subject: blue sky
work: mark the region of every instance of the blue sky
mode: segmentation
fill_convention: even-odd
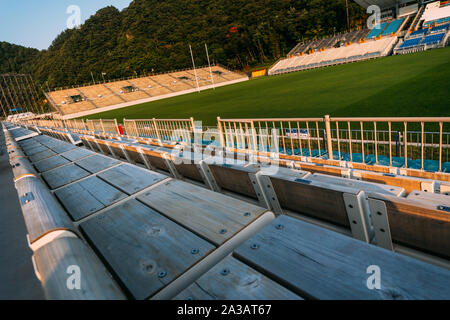
[[[98,10],[108,5],[112,5],[121,10],[129,5],[132,0],[0,0],[0,41],[4,41],[20,45],[41,49],[47,49],[56,36],[67,28],[67,21],[71,14],[66,14],[68,6],[75,5],[79,6],[81,13],[81,21],[83,22]]]

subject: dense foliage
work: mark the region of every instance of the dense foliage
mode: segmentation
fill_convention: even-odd
[[[56,38],[48,49],[40,52],[31,64],[23,59],[23,66],[15,64],[11,68],[30,68],[34,77],[41,83],[47,82],[50,87],[91,82],[91,70],[97,80],[101,78],[102,72],[106,73],[105,77],[109,79],[151,72],[161,72],[191,66],[189,44],[192,44],[197,66],[207,64],[204,44],[208,43],[211,60],[241,71],[249,66],[270,62],[287,53],[298,42],[347,30],[345,0],[164,0],[134,0],[129,7],[120,12],[112,6],[101,9],[79,28],[64,31]],[[364,24],[365,11],[351,0],[350,4],[351,28],[357,28]]]

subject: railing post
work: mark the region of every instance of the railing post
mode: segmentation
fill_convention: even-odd
[[[195,138],[196,133],[195,126],[195,122],[193,117],[190,117],[190,121],[192,129],[192,139],[193,140],[189,141],[189,144],[193,142],[195,145],[195,140],[196,136]],[[201,138],[203,135],[203,125],[202,127]],[[191,139],[191,137],[188,138]],[[201,139],[200,140],[201,142]]]
[[[118,126],[117,119],[114,119],[115,125],[115,129],[117,134],[120,135],[120,132]]]
[[[257,139],[256,132],[254,125],[254,121],[252,119],[251,123],[252,139],[253,141],[254,151],[258,151],[257,143]],[[291,135],[292,137],[292,132]]]
[[[326,134],[327,138],[327,147],[329,156],[329,160],[333,160],[332,141],[331,130],[330,121],[330,117],[329,115],[325,115],[324,119],[325,123]]]
[[[220,135],[221,144],[222,148],[223,148],[227,147],[225,146],[225,142],[223,134],[222,126],[220,117],[217,117],[217,120],[218,124],[217,124]]]
[[[152,119],[155,129],[155,131],[157,135],[158,140],[161,142],[162,142],[159,132],[157,125],[156,119],[154,118]]]
[[[104,120],[100,119],[101,129],[102,127],[102,132],[105,133],[105,131],[103,121]]]

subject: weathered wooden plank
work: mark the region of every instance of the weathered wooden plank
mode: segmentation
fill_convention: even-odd
[[[438,205],[442,205],[450,207],[450,196],[443,194],[439,194],[421,191],[413,190],[407,197],[407,199],[415,200],[420,201],[425,201]]]
[[[197,165],[202,158],[195,159],[195,153],[190,153],[183,152],[183,154],[176,157],[173,157],[172,161],[176,170],[182,177],[190,179],[196,181],[200,182],[204,182],[202,176],[199,171]]]
[[[343,193],[357,194],[358,190],[353,188],[333,186],[315,185],[307,178],[293,181],[279,178],[271,175],[270,180],[279,202],[282,208],[301,213],[346,227],[350,227],[345,202],[343,198]]]
[[[42,176],[46,182],[47,182],[51,189],[55,189],[83,178],[90,175],[90,173],[74,164],[70,164],[65,166],[48,171],[43,173]]]
[[[51,148],[52,150],[58,154],[63,153],[76,148],[77,147],[73,145],[68,143],[65,143],[61,144]]]
[[[34,165],[39,172],[45,172],[71,162],[60,156],[53,156],[53,157],[34,163]]]
[[[401,187],[405,189],[408,194],[414,190],[422,190],[422,183],[426,182],[430,182],[429,180],[404,176],[395,175],[372,172],[356,171],[351,172],[354,176],[366,181],[384,184],[388,184],[386,185]]]
[[[125,296],[111,277],[106,269],[92,251],[85,246],[80,239],[73,237],[63,237],[52,241],[40,248],[35,252],[33,257],[42,282],[46,298],[50,300],[118,300],[125,299]],[[69,278],[73,272],[80,272],[80,288],[69,288],[67,283],[74,285],[77,283],[68,281]]]
[[[164,153],[159,150],[160,149],[148,148],[142,148],[142,152],[144,155],[148,160],[152,167],[161,170],[168,172],[170,172],[170,171],[164,158]]]
[[[121,162],[117,160],[112,158],[100,155],[94,155],[80,160],[77,160],[75,163],[79,166],[88,171],[92,173],[96,173],[100,171],[104,170],[117,164]]]
[[[241,165],[235,164],[213,164],[208,164],[208,165],[213,175],[215,180],[219,187],[223,189],[241,194],[245,196],[250,197],[256,199],[258,198],[254,188],[251,179],[250,181],[249,172],[254,174],[260,170],[256,168],[246,168]]]
[[[105,207],[127,197],[127,195],[119,190],[111,186],[97,177],[90,177],[86,179],[66,187],[60,189],[55,192],[55,194],[65,208],[67,210],[74,221],[80,220]]]
[[[300,300],[302,298],[250,267],[232,257],[228,257],[215,266],[190,286],[174,298],[177,300]]]
[[[441,182],[440,185],[440,193],[446,195],[450,195],[450,183]]]
[[[25,154],[29,157],[33,155],[41,152],[44,151],[48,150],[48,148],[40,144],[37,144],[31,147],[25,148],[27,147],[22,147],[23,150]]]
[[[302,296],[318,299],[448,299],[450,295],[450,271],[359,241],[331,231],[287,216],[280,216],[270,225],[245,243],[234,252],[236,257]],[[367,269],[371,266],[380,267],[381,289],[368,289],[367,282],[372,283],[369,278],[374,272]]]
[[[77,148],[67,152],[62,155],[65,158],[71,161],[75,161],[88,156],[93,155],[95,153],[87,149],[81,148]]]
[[[314,182],[327,183],[334,185],[347,187],[354,188],[367,192],[374,192],[396,196],[401,196],[406,192],[403,188],[395,186],[391,186],[383,184],[368,182],[358,180],[339,177],[321,174],[317,174],[310,175],[307,179]]]
[[[397,198],[379,194],[370,194],[368,199],[375,199],[384,201],[386,208],[392,240],[397,243],[429,252],[450,259],[450,215],[445,206],[439,203],[432,203],[428,201],[419,201],[411,199]]]
[[[51,157],[55,155],[56,155],[56,153],[48,149],[49,150],[42,151],[33,155],[29,157],[30,161],[34,163]]]
[[[130,195],[150,186],[154,184],[167,178],[167,176],[132,165],[128,164],[124,164],[117,167],[108,170],[99,174],[98,177],[99,177],[109,183],[121,190]]]
[[[139,200],[153,208],[201,236],[209,240],[216,245],[221,245],[245,227],[254,221],[267,210],[249,203],[226,196],[189,183],[178,180],[170,180],[152,189],[138,197]]]
[[[35,177],[27,177],[17,181],[16,186],[25,222],[31,243],[32,243],[48,233],[52,231],[64,229],[69,230],[74,227],[66,213],[41,180]]]
[[[212,251],[215,247],[136,200],[132,199],[80,224],[80,226],[91,242],[104,258],[123,284],[136,299],[144,299],[152,296],[187,270]]]
[[[41,142],[43,145],[51,149],[61,145],[65,144],[65,142],[58,140],[54,138],[53,138],[50,140]]]
[[[321,173],[340,177],[341,176],[343,171],[347,170],[349,169],[339,167],[327,166],[309,163],[303,163],[295,162],[294,164],[295,168],[296,168],[307,171],[313,173]]]

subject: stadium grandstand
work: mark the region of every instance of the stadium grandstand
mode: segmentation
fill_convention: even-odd
[[[239,73],[230,71],[221,66],[212,66],[211,69],[207,67],[196,69],[189,69],[162,74],[108,81],[79,87],[66,88],[45,92],[46,97],[56,112],[55,116],[64,119],[70,119],[106,111],[125,107],[136,104],[167,98],[217,86],[222,86],[243,81],[248,80],[248,77]]]
[[[450,1],[437,1],[426,4],[419,13],[416,19],[417,23],[410,27],[404,39],[400,40],[394,51],[395,54],[403,54],[421,51],[446,46],[450,35]]]
[[[449,1],[437,1],[425,4],[414,1],[404,1],[382,0],[377,1],[355,0],[366,9],[371,5],[378,5],[381,10],[381,21],[371,30],[367,29],[355,30],[349,32],[311,41],[306,43],[299,43],[290,51],[286,57],[276,62],[270,69],[268,74],[273,75],[359,61],[377,58],[393,54],[408,53],[436,48],[444,46],[448,43],[450,20],[450,8]]]

